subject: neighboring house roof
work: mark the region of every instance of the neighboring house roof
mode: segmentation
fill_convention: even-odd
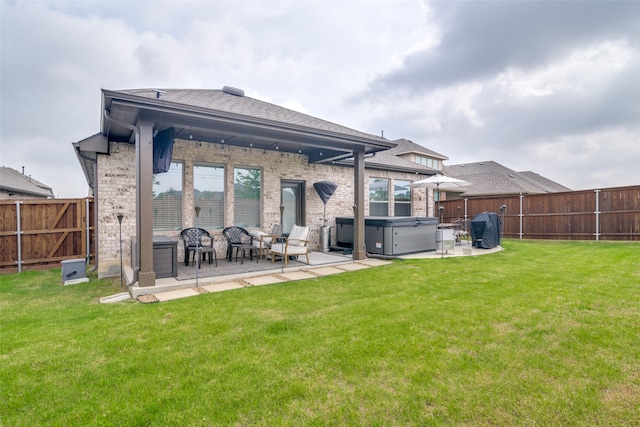
[[[392,140],[397,146],[387,150],[377,152],[372,156],[365,159],[365,168],[392,171],[413,173],[427,175],[434,175],[440,171],[436,170],[399,156],[412,153],[425,155],[443,160],[449,159],[447,157],[405,139]],[[347,165],[353,165],[353,159],[347,159],[335,163]]]
[[[573,191],[567,187],[531,171],[520,171],[519,174],[534,182],[542,188],[546,189],[546,192],[556,192]]]
[[[423,155],[437,159],[444,160],[448,160],[449,158],[445,156],[407,139],[402,138],[392,141],[397,144],[397,146],[386,151],[386,152],[399,156],[406,154],[416,154]]]
[[[387,151],[378,152],[373,156],[365,159],[365,168],[402,172],[417,173],[417,174],[432,175],[436,174],[438,171],[432,168],[427,167],[415,162],[399,157],[390,150],[385,150]],[[346,160],[351,164],[353,164],[353,160]]]
[[[34,197],[53,198],[54,196],[52,188],[22,173],[11,168],[2,166],[0,169],[0,190],[34,196]]]
[[[467,181],[473,184],[464,188],[463,196],[470,196],[501,195],[508,194],[534,194],[566,191],[570,191],[570,189],[536,174],[530,173],[523,173],[517,172],[498,163],[493,161],[480,162],[445,166],[444,171],[447,175]],[[535,179],[535,175],[540,178]]]

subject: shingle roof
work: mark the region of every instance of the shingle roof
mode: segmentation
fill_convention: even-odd
[[[520,171],[519,174],[534,182],[539,186],[547,190],[547,192],[557,192],[572,191],[571,189],[563,185],[551,180],[536,173],[531,171]]]
[[[186,106],[214,110],[277,122],[284,124],[299,126],[353,136],[378,139],[382,141],[388,141],[378,136],[359,131],[305,114],[247,96],[240,96],[234,95],[224,90],[214,89],[148,89],[117,90],[113,92],[126,94],[155,99],[169,103],[181,104]]]
[[[517,194],[521,193],[528,194],[546,193],[564,191],[570,191],[570,189],[538,175],[539,179],[535,179],[528,174],[522,174],[493,161],[482,162],[454,165],[445,166],[444,171],[447,175],[471,182],[471,186],[464,187],[464,195],[469,196],[510,194]]]
[[[386,170],[393,170],[432,175],[437,172],[435,169],[429,168],[418,163],[404,159],[391,152],[391,150],[385,150],[387,151],[377,152],[374,157],[365,158],[365,166],[368,168]]]
[[[0,189],[10,192],[13,192],[32,195],[40,197],[54,197],[53,191],[51,188],[40,182],[11,168],[2,166],[0,169]]]
[[[387,153],[391,153],[397,156],[405,154],[415,153],[419,154],[423,154],[431,157],[443,160],[448,160],[449,158],[441,154],[427,148],[421,145],[417,144],[410,140],[403,138],[392,141],[397,144],[397,146],[386,151]]]

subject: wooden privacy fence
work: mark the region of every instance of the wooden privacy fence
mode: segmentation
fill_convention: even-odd
[[[4,271],[21,271],[24,269],[59,267],[60,262],[67,259],[85,258],[89,262],[94,253],[93,243],[94,223],[92,198],[84,199],[44,199],[4,200],[0,201],[0,268]]]
[[[471,219],[476,215],[483,212],[496,212],[503,220],[503,236],[509,238],[573,240],[640,240],[640,186],[623,187],[556,193],[461,199],[441,201],[439,205],[443,207],[443,222],[450,222],[457,218]],[[507,206],[503,214],[500,209],[502,205]]]

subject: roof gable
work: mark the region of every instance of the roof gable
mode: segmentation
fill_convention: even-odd
[[[441,160],[448,160],[449,158],[443,155],[407,139],[402,138],[392,141],[397,144],[397,146],[386,151],[397,156],[408,154],[418,154],[427,156]]]

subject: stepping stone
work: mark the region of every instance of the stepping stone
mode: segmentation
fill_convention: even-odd
[[[283,282],[284,280],[274,276],[260,276],[258,277],[253,277],[245,279],[244,280],[251,285],[256,286],[266,285],[270,284]]]
[[[320,268],[316,268],[309,270],[307,270],[315,274],[322,276],[341,273],[345,271],[338,268],[332,267],[322,267]]]
[[[347,271],[354,271],[371,267],[370,265],[365,265],[361,263],[352,263],[348,264],[343,264],[336,267]]]
[[[224,283],[219,283],[202,286],[202,288],[206,290],[208,292],[218,292],[228,290],[243,288],[244,286],[241,284],[237,282],[222,282]]]
[[[280,276],[288,280],[300,280],[309,279],[317,277],[317,276],[307,272],[303,271],[296,271],[298,272],[293,272],[280,274]]]
[[[155,296],[160,302],[167,301],[189,297],[199,295],[200,293],[194,289],[190,288],[185,289],[178,289],[178,290],[156,293]]]
[[[358,262],[369,266],[379,266],[391,264],[391,261],[376,259],[368,258],[370,259],[363,260]]]

